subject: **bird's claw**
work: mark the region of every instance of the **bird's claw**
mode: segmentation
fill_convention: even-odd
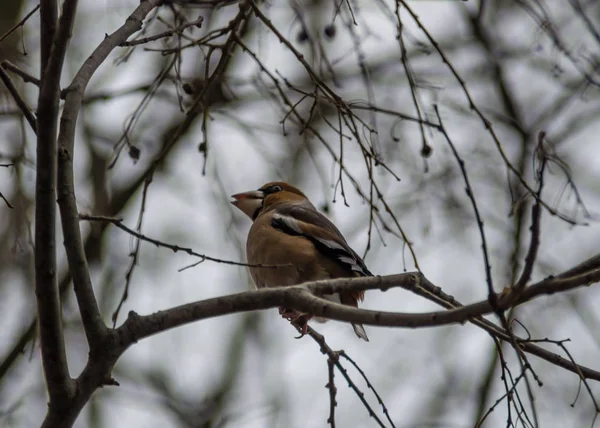
[[[299,339],[300,339],[306,335],[308,330],[308,323],[307,325],[308,319],[309,318],[301,319],[302,317],[303,316],[299,317],[300,322],[296,321],[297,322],[292,322],[293,325],[297,327],[300,333],[300,335],[294,338]]]
[[[293,310],[289,310],[285,308],[279,307],[279,314],[285,319],[289,321],[293,325],[298,328],[301,335],[295,338],[299,339],[306,335],[308,330],[308,322],[312,317],[312,315],[303,313]]]

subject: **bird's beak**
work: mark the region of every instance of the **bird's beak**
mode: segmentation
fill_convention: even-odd
[[[264,196],[264,192],[256,190],[258,191],[251,191],[232,195],[233,201],[231,201],[232,204],[243,212],[249,217],[254,220],[258,211],[262,207]]]

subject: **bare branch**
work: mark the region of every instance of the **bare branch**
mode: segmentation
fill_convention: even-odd
[[[141,316],[132,311],[123,325],[115,330],[110,330],[102,341],[102,353],[94,354],[77,380],[78,390],[60,420],[72,423],[93,392],[102,385],[113,385],[117,383],[111,376],[112,369],[122,354],[132,345],[140,340],[176,327],[201,320],[223,315],[275,307],[284,307],[342,321],[360,322],[365,324],[415,328],[469,321],[481,327],[494,336],[505,341],[510,341],[513,335],[505,332],[496,325],[473,314],[489,313],[493,311],[488,300],[467,307],[429,313],[397,313],[362,310],[330,302],[313,294],[332,294],[341,290],[347,291],[374,289],[386,290],[393,287],[401,287],[412,291],[422,286],[433,295],[443,296],[442,292],[418,272],[380,277],[354,278],[312,282],[294,286],[263,289],[198,301],[145,316]],[[600,381],[600,372],[574,363],[527,341],[519,341],[519,346],[526,351],[586,378]],[[539,283],[526,288],[530,298],[541,295],[548,288]],[[477,307],[479,312],[471,310],[457,318],[462,309]],[[600,281],[600,270],[586,280]],[[499,299],[500,308],[508,300]],[[448,307],[455,308],[456,303],[448,303]]]
[[[9,77],[4,70],[4,62],[0,68],[0,78],[13,98],[29,124],[36,135],[37,133],[37,128],[36,119],[31,111],[23,99],[18,92],[16,88]]]
[[[56,160],[56,140],[59,103],[59,83],[66,50],[71,33],[73,20],[66,20],[57,31],[57,3],[53,0],[47,0],[40,3],[41,29],[42,67],[44,71],[38,100],[37,135],[37,152],[35,210],[35,261],[36,281],[35,288],[43,366],[50,401],[49,412],[58,413],[66,406],[76,387],[70,377],[66,357],[61,311],[56,275],[56,178],[57,167]],[[66,11],[73,6],[73,1],[67,0],[64,6]]]
[[[80,214],[79,217],[82,220],[107,222],[112,224],[139,240],[149,242],[157,247],[161,247],[169,249],[174,252],[178,252],[180,251],[192,256],[199,257],[202,262],[206,260],[229,265],[249,267],[272,268],[287,266],[290,265],[263,265],[251,264],[216,258],[199,253],[190,248],[180,246],[161,241],[147,236],[126,226],[121,219],[103,216],[96,216],[85,214]]]
[[[461,171],[465,184],[465,190],[473,208],[477,223],[477,225],[481,239],[481,247],[484,260],[484,267],[488,291],[488,297],[492,306],[496,309],[497,303],[497,298],[493,286],[490,263],[483,220],[479,211],[475,195],[468,176],[464,160],[460,156],[456,148],[442,123],[441,116],[437,105],[434,105],[434,109],[440,124],[440,131],[449,145]],[[497,315],[501,315],[499,311]]]
[[[0,38],[0,43],[16,30],[24,25],[29,18],[38,10],[40,9],[40,5],[38,3],[38,5],[34,7],[34,9],[27,14],[23,19],[9,30],[3,35]]]
[[[422,31],[438,53],[444,63],[459,83],[468,102],[469,108],[475,112],[492,138],[493,141],[506,166],[517,178],[521,184],[530,194],[535,195],[535,192],[528,182],[523,177],[518,170],[512,163],[508,157],[500,140],[497,135],[491,122],[473,100],[471,94],[467,88],[465,80],[462,78],[450,60],[441,48],[439,44],[419,19],[417,14],[411,9],[405,0],[397,0],[404,6],[411,16],[416,24]],[[540,200],[541,205],[545,208],[552,214],[571,224],[577,224],[574,220],[557,211],[545,202]]]
[[[41,80],[29,74],[14,64],[7,60],[5,60],[0,63],[1,67],[18,75],[24,82],[29,83],[33,83],[34,85],[39,87],[41,84]]]
[[[359,373],[366,383],[368,388],[372,391],[381,407],[382,407],[382,410],[391,426],[395,428],[395,425],[392,420],[388,409],[383,400],[373,385],[368,378],[365,373],[355,361],[344,351],[340,351],[339,354],[340,356],[350,362]]]
[[[316,296],[326,294],[333,294],[341,291],[348,292],[377,289],[384,291],[397,286],[416,293],[420,286],[431,290],[440,289],[428,281],[420,272],[393,275],[359,278],[347,278],[332,280],[310,282],[297,286],[281,287],[241,293],[195,302],[145,316],[130,313],[128,319],[117,331],[126,334],[127,338],[122,340],[132,343],[155,334],[196,321],[232,313],[276,307],[285,307],[322,317],[341,321],[381,326],[419,328],[459,323],[472,322],[503,341],[511,341],[511,335],[492,323],[479,317],[494,312],[488,299],[466,306],[450,306],[450,310],[440,312],[418,313],[405,313],[387,312],[352,308],[344,305],[333,303]],[[576,281],[581,286],[600,281],[600,270],[568,281],[549,279],[528,287],[517,303],[498,295],[498,307],[502,310],[506,310],[510,304],[520,304],[549,292],[564,291],[574,287]],[[523,350],[576,373],[578,369],[568,360],[529,343],[518,343]],[[600,381],[600,373],[588,368],[578,367],[587,378]]]
[[[344,351],[334,351],[326,342],[324,336],[317,332],[312,328],[308,326],[307,334],[319,345],[321,353],[328,356],[328,367],[335,366],[347,382],[349,387],[353,390],[369,414],[375,421],[380,428],[385,428],[383,421],[379,417],[369,403],[365,399],[364,394],[352,379],[345,367],[340,363],[340,355],[344,354]],[[334,391],[332,392],[329,388],[330,396],[330,415],[328,422],[330,425],[335,424],[334,413],[334,408],[337,404],[335,401],[335,392],[337,392],[335,385],[333,385]],[[333,372],[330,372],[330,381],[333,381]],[[300,327],[296,326],[299,332],[302,332]],[[390,427],[395,428],[394,424],[392,422]]]
[[[337,391],[337,387],[335,386],[334,373],[334,361],[329,357],[327,361],[328,369],[328,383],[325,385],[329,392],[330,410],[329,416],[327,422],[332,428],[336,428],[335,419],[335,409],[337,405],[336,397]]]
[[[583,262],[568,270],[556,276],[556,278],[567,279],[571,278],[591,272],[600,269],[600,253],[591,257]]]
[[[200,28],[204,18],[200,16],[198,19],[191,22],[186,23],[177,28],[157,34],[153,36],[148,37],[132,41],[124,41],[119,44],[120,47],[127,47],[145,44],[149,42],[158,40],[162,38],[170,37],[176,34],[180,34],[184,30],[190,27],[194,26]]]
[[[2,193],[1,191],[0,194],[0,199],[2,199],[9,208],[13,209],[15,207],[13,207]]]
[[[531,276],[536,259],[538,250],[540,243],[541,209],[540,200],[544,182],[544,176],[547,159],[543,147],[543,140],[545,136],[545,132],[540,132],[538,136],[538,145],[537,150],[540,154],[540,164],[537,171],[538,188],[536,192],[536,199],[532,207],[531,214],[531,238],[528,252],[525,258],[525,263],[522,274],[513,287],[513,291],[519,293],[524,289]]]
[[[103,40],[81,67],[66,91],[65,102],[58,139],[59,143],[59,162],[58,175],[59,195],[58,199],[68,261],[73,277],[74,287],[86,334],[92,352],[98,351],[97,345],[106,333],[107,328],[102,319],[93,290],[80,232],[78,211],[74,189],[73,164],[75,129],[78,114],[80,110],[86,87],[94,73],[109,55],[112,50],[134,33],[141,29],[143,20],[150,11],[160,4],[162,0],[148,0],[141,3],[127,19],[122,26]]]

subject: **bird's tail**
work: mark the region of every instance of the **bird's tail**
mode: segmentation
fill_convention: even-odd
[[[354,331],[358,337],[368,342],[369,340],[365,330],[362,324],[356,324],[352,323],[352,328],[353,326]]]

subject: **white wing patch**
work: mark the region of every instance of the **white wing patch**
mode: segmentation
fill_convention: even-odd
[[[352,271],[361,272],[362,274],[363,270],[362,268],[358,263],[356,259],[352,255],[348,253],[347,249],[335,241],[318,238],[316,238],[319,242],[328,247],[339,252],[336,257],[339,261],[349,266]]]
[[[316,236],[309,236],[302,230],[300,222],[292,216],[275,213],[273,216],[273,221],[280,224],[278,228],[282,226],[293,233],[311,240],[317,247],[322,246],[321,251],[325,250],[329,257],[337,259],[341,263],[345,265],[352,271],[358,272],[363,275],[370,275],[370,272],[366,271],[361,262],[347,247],[331,239],[326,239]]]
[[[303,235],[303,232],[299,226],[297,221],[293,217],[282,215],[278,213],[273,214],[273,219],[276,220],[283,222],[284,224],[295,232],[300,235]]]

